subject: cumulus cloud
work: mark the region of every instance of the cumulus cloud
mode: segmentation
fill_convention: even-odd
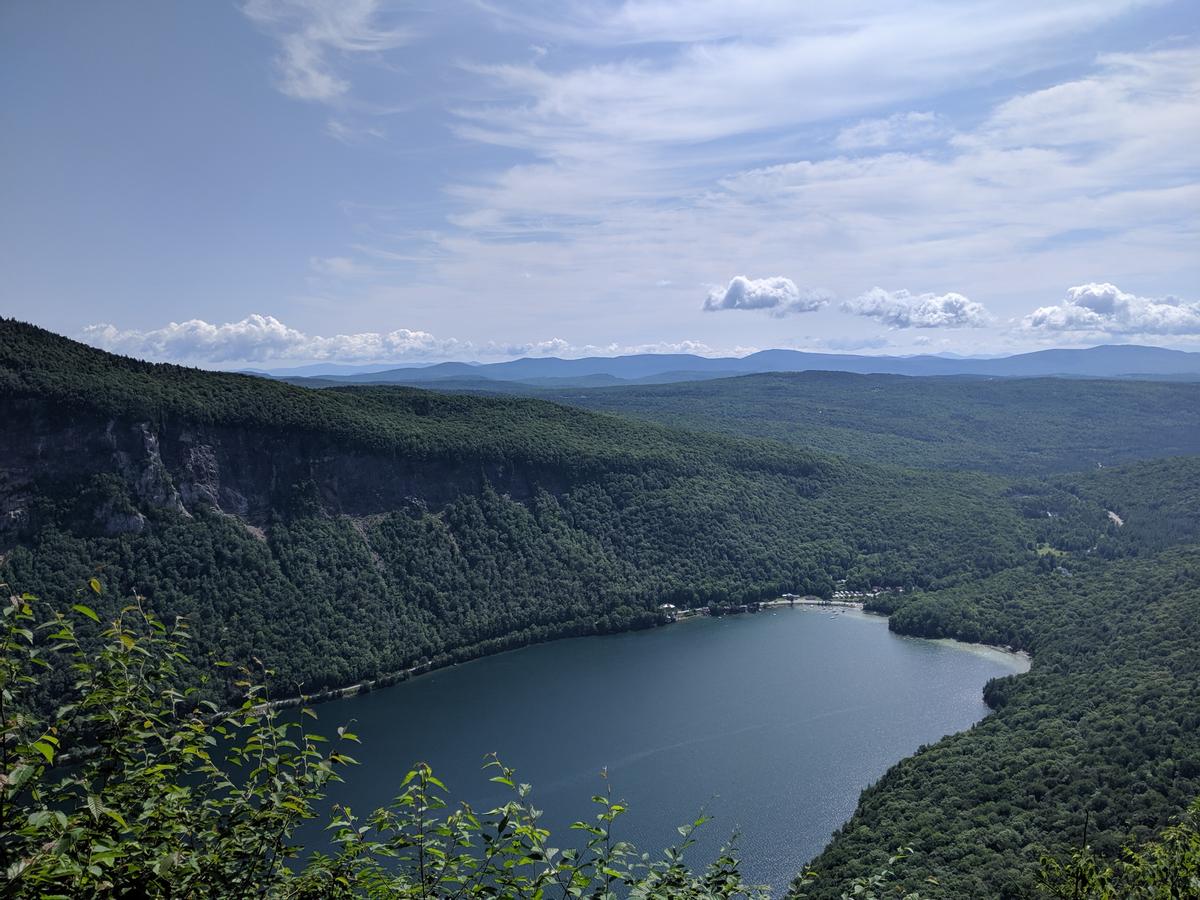
[[[518,357],[539,356],[559,356],[570,355],[574,349],[570,342],[562,338],[557,337],[541,341],[504,343],[490,342],[484,347],[484,352],[488,355],[494,355]]]
[[[471,343],[454,340],[439,340],[427,332],[401,329],[385,333],[371,332],[328,336],[310,335],[288,326],[274,317],[254,314],[236,322],[218,325],[195,319],[145,331],[120,329],[110,324],[95,324],[84,329],[84,340],[102,349],[146,358],[216,363],[261,361],[281,359],[364,361],[443,357],[451,353],[469,351]]]
[[[1069,288],[1066,296],[1059,304],[1039,308],[1022,319],[1022,326],[1028,330],[1059,332],[1114,334],[1200,335],[1200,303],[1186,302],[1176,297],[1148,298],[1128,293],[1109,283],[1089,283]]]
[[[1064,82],[991,103],[982,95],[968,111],[938,107],[953,133],[936,151],[894,145],[827,156],[800,152],[792,159],[774,140],[762,144],[741,118],[729,126],[747,140],[698,143],[690,138],[647,147],[649,132],[695,101],[697,76],[680,77],[686,97],[665,112],[626,93],[615,111],[587,95],[577,106],[595,127],[555,126],[561,112],[557,68],[532,81],[522,102],[488,107],[501,144],[532,150],[538,158],[451,187],[462,230],[435,237],[443,272],[461,273],[460,291],[471,292],[480,283],[505,284],[518,266],[539,269],[547,303],[607,284],[615,296],[639,298],[669,259],[676,292],[689,282],[714,280],[702,273],[789,274],[849,297],[874,284],[927,285],[1003,284],[1005,297],[1038,297],[1037,306],[1059,298],[1044,287],[1078,283],[1078,272],[1102,271],[1119,284],[1153,270],[1165,290],[1180,294],[1194,266],[1200,192],[1195,149],[1200,140],[1200,47],[1187,45],[1128,55],[1099,57],[1092,69]],[[618,75],[653,81],[660,69],[647,60],[650,73],[631,62],[627,71],[581,75],[577,87],[610,93]],[[784,87],[781,82],[738,91],[740,115],[761,98],[791,98],[822,93]],[[1030,312],[1033,304],[988,299],[989,312],[1006,320]],[[868,111],[839,106],[836,122],[853,128]],[[895,108],[930,109],[920,95],[885,100]],[[779,141],[790,134],[778,116],[762,126]],[[624,116],[638,118],[616,137],[601,129]],[[738,85],[739,70],[721,70],[718,87]],[[714,123],[712,103],[695,110],[701,126]],[[894,73],[867,61],[856,67],[858,73]],[[804,249],[803,276],[795,269],[798,248]],[[765,62],[753,71],[783,75]],[[959,71],[942,79],[962,84],[965,74]],[[782,115],[811,109],[794,103]],[[699,54],[707,73],[715,62]],[[844,84],[832,74],[819,82]],[[819,52],[793,58],[825,59]],[[707,286],[693,300],[701,306]]]
[[[955,292],[940,294],[926,293],[915,295],[904,289],[889,291],[878,286],[853,299],[843,302],[842,309],[850,313],[876,319],[892,328],[941,328],[982,327],[990,323],[990,317],[983,305]]]
[[[377,0],[247,0],[243,6],[245,15],[277,38],[281,49],[275,61],[278,75],[278,87],[283,94],[299,99],[326,102],[336,101],[350,90],[350,82],[337,72],[336,58],[359,54],[378,53],[398,47],[408,42],[412,36],[409,30],[381,25],[381,3]]]
[[[826,292],[810,290],[801,291],[791,279],[780,276],[752,279],[739,275],[731,279],[727,286],[713,288],[706,297],[703,306],[704,311],[735,310],[764,310],[777,317],[816,310],[827,304],[831,298]]]
[[[285,324],[274,317],[253,314],[237,322],[218,325],[195,319],[150,330],[123,329],[104,323],[87,326],[81,335],[86,342],[101,349],[142,358],[202,364],[235,364],[272,361],[389,362],[534,356],[572,358],[587,356],[610,356],[645,353],[689,353],[707,356],[742,356],[756,351],[755,347],[718,348],[697,340],[666,341],[642,344],[578,345],[560,337],[528,342],[489,342],[481,345],[453,338],[440,339],[427,332],[406,329],[325,336],[308,334]]]

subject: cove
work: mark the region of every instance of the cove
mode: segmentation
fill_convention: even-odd
[[[330,800],[348,804],[361,816],[390,800],[413,761],[427,761],[456,797],[484,810],[507,796],[481,769],[486,754],[494,752],[533,788],[533,798],[560,847],[583,841],[568,825],[595,812],[590,797],[605,790],[604,768],[614,795],[631,807],[616,835],[653,854],[679,838],[674,828],[705,813],[712,817],[690,854],[694,867],[709,858],[735,829],[749,880],[773,885],[777,894],[853,812],[861,790],[918,747],[969,727],[987,714],[981,688],[992,677],[1026,670],[1027,659],[988,648],[896,636],[878,616],[819,608],[783,608],[750,615],[696,619],[648,631],[556,641],[473,661],[364,695],[318,706],[323,731],[352,720],[363,745],[351,751],[360,762],[330,793]],[[305,846],[318,847],[326,839],[315,825],[299,835]]]

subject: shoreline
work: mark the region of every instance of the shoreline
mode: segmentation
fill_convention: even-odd
[[[285,709],[317,705],[335,700],[348,699],[393,686],[417,677],[464,663],[558,640],[603,636],[594,632],[579,634],[566,633],[516,644],[512,646],[444,662],[429,661],[373,679],[366,679],[342,687],[325,689],[314,694],[302,694],[269,701],[259,705],[257,709]],[[715,614],[707,607],[661,610],[668,618],[651,627],[664,627],[694,619],[753,614],[769,609],[792,608],[849,610],[888,621],[889,614],[865,609],[864,602],[806,596],[786,599],[782,598],[722,608]],[[1025,674],[1032,667],[1033,657],[1027,650],[1018,650],[1011,647],[964,641],[946,637],[933,637],[896,633],[901,637],[954,644],[968,649],[989,651],[1021,660],[1023,666],[1016,674]],[[633,628],[614,633],[629,633],[649,628]],[[473,647],[465,647],[453,652],[469,653]]]
[[[975,642],[962,641],[954,638],[929,638],[916,635],[903,635],[923,640],[929,640],[954,644],[972,650],[983,650],[1019,660],[1023,667],[1015,674],[1024,674],[1031,670],[1033,662],[1033,656],[1029,651],[1016,649],[1012,647]]]

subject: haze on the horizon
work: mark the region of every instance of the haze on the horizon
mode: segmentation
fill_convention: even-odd
[[[237,3],[70,4],[47,0],[0,6],[0,312],[131,355],[220,367],[385,362],[662,352],[732,355],[770,347],[865,353],[1005,354],[1046,347],[1128,342],[1200,350],[1200,36],[1190,0],[1033,0],[799,5],[787,0],[570,0],[451,0],[436,4],[371,0],[247,0]]]

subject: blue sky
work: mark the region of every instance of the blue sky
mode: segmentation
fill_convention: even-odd
[[[564,0],[560,2],[329,0],[73,3],[17,1],[0,7],[0,297],[3,312],[122,353],[224,367],[252,363],[417,361],[677,350],[716,354],[771,347],[887,353],[992,353],[1117,341],[1200,349],[1200,36],[1194,3],[1095,0],[801,4],[790,0]]]

